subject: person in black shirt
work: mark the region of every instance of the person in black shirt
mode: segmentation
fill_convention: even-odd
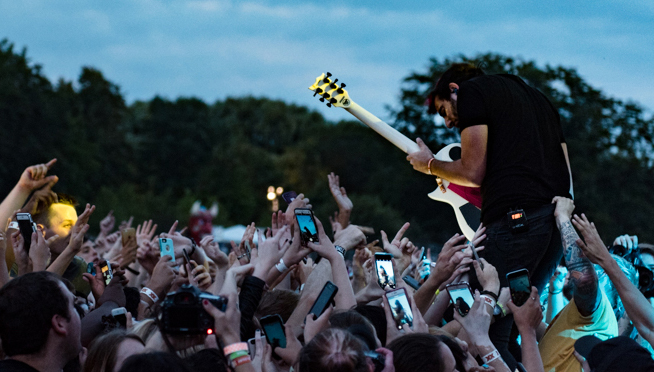
[[[551,201],[557,196],[572,197],[572,180],[566,146],[562,131],[558,112],[544,95],[518,77],[509,74],[485,75],[482,70],[468,64],[454,64],[437,81],[429,96],[429,112],[443,117],[448,128],[457,127],[461,136],[461,159],[453,162],[445,162],[433,159],[433,153],[422,140],[416,139],[421,150],[406,157],[415,169],[426,174],[437,175],[458,185],[481,188],[482,201],[481,221],[486,227],[485,249],[479,254],[497,268],[502,287],[508,286],[505,275],[509,272],[524,268],[529,270],[531,283],[541,292],[562,256],[561,239],[553,216],[554,206]],[[506,319],[493,324],[490,336],[511,368],[512,363],[507,350],[497,345],[506,345],[513,318]],[[510,218],[518,209],[525,212],[528,227],[527,231],[517,231],[511,228]]]
[[[0,337],[3,349],[8,358],[0,362],[0,371],[37,371],[42,372],[59,371],[82,351],[81,338],[81,319],[74,307],[75,297],[57,275],[44,271],[39,271],[21,276],[10,281],[0,289]]]

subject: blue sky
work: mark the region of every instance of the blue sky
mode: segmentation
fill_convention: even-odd
[[[402,78],[412,71],[424,69],[431,55],[440,58],[461,53],[471,56],[480,52],[494,52],[534,60],[541,66],[547,64],[573,67],[592,85],[617,98],[639,102],[651,112],[654,106],[654,2],[647,0],[620,1],[606,0],[565,2],[541,1],[368,1],[320,1],[142,0],[136,1],[0,0],[0,38],[6,37],[20,48],[27,47],[29,57],[44,66],[44,73],[53,80],[60,78],[76,80],[83,65],[99,68],[109,80],[119,85],[128,101],[151,99],[156,94],[173,99],[180,96],[197,96],[209,102],[229,96],[255,95],[282,99],[316,109],[330,119],[350,118],[344,110],[327,108],[312,97],[307,88],[322,71],[330,71],[347,85],[352,99],[382,118],[387,118],[384,105],[396,105]]]

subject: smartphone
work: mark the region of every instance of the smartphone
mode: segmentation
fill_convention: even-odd
[[[19,228],[21,234],[23,238],[25,251],[28,252],[31,246],[31,241],[32,233],[37,231],[36,225],[33,221],[30,213],[17,213],[16,218]]]
[[[105,282],[105,286],[109,284],[113,277],[111,266],[109,262],[110,261],[105,261],[100,264],[100,268]]]
[[[466,316],[470,310],[474,303],[474,296],[472,290],[467,282],[459,282],[461,283],[450,284],[446,286],[451,301],[460,315],[462,316]]]
[[[338,291],[338,287],[333,283],[331,281],[327,281],[313,305],[310,310],[308,314],[314,314],[314,319],[315,319],[324,313],[325,310],[329,307]]]
[[[469,245],[470,249],[471,248],[474,258],[479,264],[481,269],[483,270],[484,268],[484,266],[482,262],[481,262],[477,252],[476,248],[472,242]]]
[[[413,321],[413,316],[410,304],[409,303],[405,288],[398,288],[398,289],[384,293],[389,303],[392,315],[398,329],[402,329],[403,324],[408,324],[411,328]]]
[[[173,262],[175,259],[174,248],[172,239],[167,238],[159,238],[159,240],[160,252],[161,256],[167,255],[171,257]]]
[[[124,307],[120,307],[118,308],[112,309],[111,314],[114,319],[123,327],[126,328],[126,324],[127,318],[126,316],[127,312],[125,308]]]
[[[392,259],[392,255],[387,253],[378,252],[374,254],[375,260],[375,265],[377,272],[379,286],[383,289],[392,288],[396,288],[396,282],[394,274],[394,269]]]
[[[296,197],[297,199],[297,193],[294,191],[289,191],[282,194],[282,196],[283,200],[288,204],[290,204]]]
[[[273,357],[277,359],[282,359],[274,352],[274,348],[277,347],[286,348],[286,340],[285,331],[282,319],[280,315],[275,314],[260,318],[260,323],[264,331],[267,342],[272,346],[273,350]]]
[[[417,281],[412,277],[408,275],[407,275],[402,278],[406,284],[413,288],[413,289],[418,290],[420,287],[420,283]]]
[[[136,242],[136,233],[135,229],[130,227],[121,231],[121,236],[123,248],[124,247],[131,243],[129,242],[131,241]]]
[[[87,268],[86,272],[94,276],[96,275],[96,272],[95,267],[93,262],[91,262],[87,264]]]
[[[185,260],[185,264],[189,264],[191,260],[185,248],[183,248],[182,251],[183,251],[183,255]]]
[[[507,274],[506,275],[509,285],[511,296],[513,303],[517,306],[522,306],[529,298],[531,294],[531,286],[529,278],[529,271],[526,269],[522,269],[520,270],[514,271]]]
[[[295,215],[298,225],[300,229],[300,233],[302,244],[305,245],[310,242],[315,243],[319,243],[318,234],[314,218],[313,213],[310,209],[306,208],[296,208],[295,211]]]

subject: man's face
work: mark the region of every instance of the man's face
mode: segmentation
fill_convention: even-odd
[[[68,323],[66,338],[65,351],[66,355],[71,359],[78,355],[82,348],[81,341],[81,320],[78,313],[74,307],[74,303],[76,298],[74,294],[68,290],[68,288],[61,282],[59,282],[59,286],[68,301],[68,311],[70,319]]]
[[[76,255],[84,259],[85,262],[90,263],[92,262],[98,264],[99,262],[99,256],[97,252],[94,247],[94,243],[90,239],[83,243],[80,252]]]
[[[651,255],[651,254],[641,251],[641,259],[643,263],[644,266],[653,271],[654,271],[654,256]]]
[[[456,94],[452,94],[451,99],[449,100],[443,100],[437,97],[434,101],[434,104],[438,113],[445,121],[446,126],[449,128],[457,127],[459,120],[457,106]]]
[[[45,228],[46,234],[45,238],[47,239],[57,234],[59,237],[50,247],[51,251],[56,254],[60,254],[64,250],[70,239],[69,236],[71,230],[77,221],[78,217],[75,208],[69,205],[58,203],[54,203],[50,207],[47,213],[48,219],[47,227]]]

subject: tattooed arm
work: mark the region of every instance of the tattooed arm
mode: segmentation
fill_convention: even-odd
[[[555,215],[557,226],[560,230],[563,248],[564,256],[567,268],[570,274],[570,280],[574,289],[574,301],[580,314],[586,316],[592,314],[597,308],[601,299],[601,294],[598,288],[598,278],[592,263],[584,254],[576,242],[579,236],[573,226],[570,217],[574,208],[573,200],[561,197],[555,197],[552,202],[556,204]]]

